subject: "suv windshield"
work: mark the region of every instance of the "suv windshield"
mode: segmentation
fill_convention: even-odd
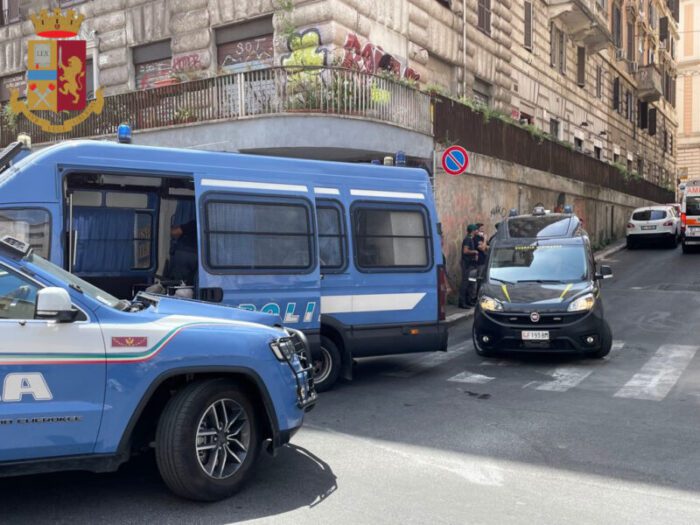
[[[513,283],[518,282],[578,282],[585,280],[588,272],[586,252],[583,245],[579,244],[575,245],[538,245],[534,244],[504,247],[498,247],[490,253],[489,278],[494,280]]]
[[[32,253],[23,260],[32,264],[43,271],[52,275],[59,280],[68,284],[77,289],[87,296],[103,304],[113,308],[122,309],[118,306],[123,302],[100,289],[70,273],[41,257]]]
[[[695,196],[691,197],[686,197],[686,215],[695,216],[700,215],[700,196]]]

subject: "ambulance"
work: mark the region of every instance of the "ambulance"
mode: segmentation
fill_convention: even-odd
[[[688,253],[696,246],[700,245],[700,180],[691,180],[686,182],[681,203],[681,221],[682,249],[683,253]]]

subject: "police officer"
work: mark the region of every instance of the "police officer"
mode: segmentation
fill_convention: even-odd
[[[181,225],[173,225],[171,228],[171,236],[175,241],[170,253],[171,254],[167,278],[174,281],[182,282],[193,286],[198,266],[197,259],[197,242],[196,221],[193,220],[189,222]]]
[[[467,235],[463,238],[461,264],[462,276],[459,293],[459,308],[469,308],[475,305],[475,292],[473,284],[468,278],[475,277],[478,259],[478,252],[475,238],[478,227],[474,224],[469,224],[467,228]]]

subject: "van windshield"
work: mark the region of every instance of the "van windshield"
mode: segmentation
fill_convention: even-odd
[[[588,271],[586,252],[583,245],[557,245],[553,244],[543,245],[533,245],[498,247],[491,252],[489,266],[489,279],[502,282],[514,283],[521,282],[562,282],[567,283],[584,281],[587,277]]]
[[[700,196],[695,196],[691,197],[686,197],[686,215],[695,216],[700,215]]]
[[[87,296],[107,306],[118,309],[121,309],[120,305],[124,303],[115,297],[87,282],[68,272],[54,264],[33,253],[31,253],[25,260],[45,272],[55,277],[59,280],[78,290]]]

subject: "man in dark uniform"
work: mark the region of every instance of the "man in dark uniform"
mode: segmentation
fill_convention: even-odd
[[[467,226],[467,234],[463,240],[462,247],[462,255],[461,262],[462,276],[459,293],[459,308],[467,308],[475,306],[475,298],[473,292],[473,283],[470,283],[469,278],[476,275],[476,265],[478,258],[478,251],[476,247],[475,235],[478,229],[474,223]]]
[[[167,279],[174,281],[183,282],[189,285],[193,285],[195,280],[198,266],[197,255],[197,240],[196,221],[193,220],[189,222],[181,225],[173,225],[171,228],[171,237],[175,240],[171,249]]]

